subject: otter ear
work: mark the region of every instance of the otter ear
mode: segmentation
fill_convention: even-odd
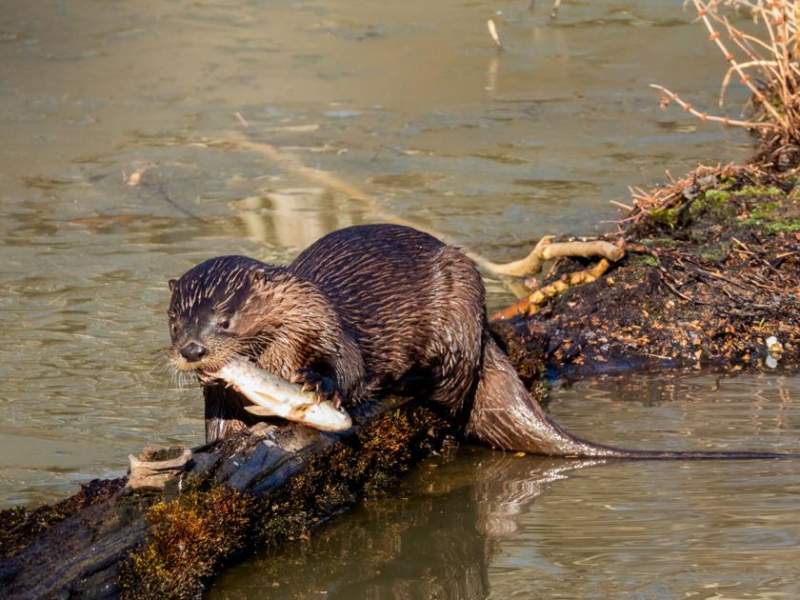
[[[169,291],[172,292],[173,292],[177,283],[177,280],[175,279],[170,279],[168,282]]]

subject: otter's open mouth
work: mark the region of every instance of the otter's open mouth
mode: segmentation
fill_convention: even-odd
[[[254,405],[243,407],[252,414],[259,416],[278,416],[323,431],[335,432],[347,430],[352,426],[352,420],[349,414],[329,401],[319,401],[317,395],[266,371],[245,360],[235,358],[214,372],[199,372],[199,376],[204,383],[213,379],[221,379],[228,385],[233,387]]]

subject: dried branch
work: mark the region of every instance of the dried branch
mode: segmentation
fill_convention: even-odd
[[[479,256],[470,255],[481,267],[498,274],[515,277],[523,277],[540,272],[544,262],[560,257],[581,257],[585,258],[599,256],[613,262],[620,260],[625,253],[623,248],[604,240],[561,242],[553,242],[553,236],[544,236],[524,259],[508,263],[500,264],[489,262]]]
[[[719,106],[724,106],[726,92],[735,74],[752,96],[756,111],[754,117],[749,119],[734,119],[697,110],[677,94],[659,85],[650,86],[662,92],[662,108],[673,102],[700,120],[760,131],[764,145],[779,147],[800,142],[800,100],[797,96],[800,69],[796,57],[800,41],[798,37],[797,20],[800,15],[797,0],[686,0],[685,6],[691,4],[709,33],[709,38],[718,48],[729,65],[723,77],[720,91]],[[749,11],[756,25],[760,26],[760,33],[750,35],[734,25],[722,11],[726,7]]]
[[[650,87],[659,90],[663,95],[662,108],[673,102],[677,103],[682,109],[703,121],[707,121],[718,122],[730,126],[735,126],[753,129],[761,128],[773,130],[777,128],[773,123],[738,120],[706,113],[697,110],[689,103],[680,98],[677,94],[662,86],[655,84],[650,84]]]
[[[494,321],[508,319],[519,316],[530,316],[536,314],[541,306],[552,298],[562,294],[570,288],[581,284],[594,282],[604,274],[610,266],[610,261],[604,258],[592,267],[565,275],[561,278],[535,291],[531,294],[512,305],[491,315],[490,319]],[[563,247],[571,244],[558,244]],[[561,256],[568,256],[567,253]]]

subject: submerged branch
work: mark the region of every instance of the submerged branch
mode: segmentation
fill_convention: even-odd
[[[457,246],[481,268],[488,273],[500,276],[523,277],[537,273],[541,270],[542,263],[558,256],[570,255],[575,256],[600,256],[612,261],[618,260],[624,252],[607,241],[569,242],[569,249],[563,248],[563,244],[553,244],[552,237],[544,236],[526,258],[508,263],[496,263],[469,249],[445,233],[385,211],[374,196],[334,174],[307,166],[295,156],[263,141],[255,141],[240,133],[235,133],[220,143],[240,149],[257,153],[286,171],[321,186],[327,190],[364,203],[374,218],[395,224],[409,226],[426,232],[451,245]],[[248,132],[252,127],[238,112],[237,117]],[[568,254],[558,254],[559,250]]]

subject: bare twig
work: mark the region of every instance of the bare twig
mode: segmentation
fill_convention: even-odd
[[[662,107],[674,102],[698,119],[760,131],[765,146],[780,148],[786,145],[800,143],[800,100],[797,96],[800,69],[796,57],[799,43],[797,23],[800,12],[797,0],[686,0],[685,5],[692,5],[709,33],[709,38],[717,47],[729,65],[723,77],[720,90],[719,106],[723,106],[726,94],[734,75],[751,94],[756,110],[754,117],[749,119],[733,119],[696,109],[674,92],[658,85],[651,86],[662,93]],[[760,28],[760,33],[750,34],[735,26],[723,13],[723,7],[732,7],[749,11],[754,21]]]
[[[610,266],[610,261],[604,258],[592,267],[565,275],[561,278],[539,289],[512,305],[491,315],[491,320],[503,320],[513,318],[517,316],[528,316],[536,314],[541,306],[545,304],[552,298],[562,294],[570,288],[581,284],[594,282],[604,274]]]
[[[487,22],[487,28],[490,35],[498,50],[503,50],[503,46],[501,42],[495,22],[490,18]]]
[[[662,107],[666,106],[671,102],[677,103],[682,109],[703,121],[719,122],[725,125],[756,129],[760,128],[773,130],[777,128],[773,123],[738,120],[706,113],[697,110],[689,103],[680,98],[677,94],[662,86],[655,84],[651,84],[650,87],[659,90],[664,96],[662,103]]]

